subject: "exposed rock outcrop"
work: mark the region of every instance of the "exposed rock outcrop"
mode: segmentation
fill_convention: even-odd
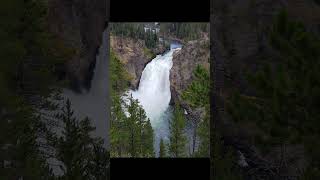
[[[48,0],[49,11],[48,14],[49,27],[52,33],[65,44],[76,52],[72,58],[66,63],[66,71],[67,77],[70,81],[73,89],[78,90],[82,87],[89,88],[95,64],[96,55],[101,42],[103,29],[105,29],[107,12],[106,11],[106,0]]]
[[[153,58],[150,51],[146,48],[144,42],[141,40],[137,40],[137,41],[130,38],[126,38],[126,37],[123,38],[115,36],[111,36],[110,41],[110,46],[112,50],[117,56],[124,65],[127,71],[132,77],[132,79],[130,83],[132,89],[136,89],[138,86],[141,75],[144,68],[149,61]]]
[[[192,82],[193,78],[193,72],[198,65],[203,65],[209,72],[209,57],[210,59],[209,52],[209,38],[199,39],[201,40],[190,41],[183,46],[181,50],[174,53],[173,58],[173,66],[170,72],[170,81],[172,97],[172,103],[178,101],[184,106],[185,104],[181,98],[182,93],[188,86]]]

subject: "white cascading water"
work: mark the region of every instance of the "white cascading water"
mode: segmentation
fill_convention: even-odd
[[[173,51],[171,51],[163,56],[159,55],[148,64],[147,65],[142,73],[138,90],[132,92],[133,98],[138,99],[140,103],[143,107],[147,115],[150,119],[152,126],[155,126],[158,122],[161,115],[168,107],[171,97],[169,75],[169,73],[172,66],[172,55]]]
[[[139,84],[138,90],[134,91],[129,91],[129,95],[131,93],[134,99],[138,99],[140,103],[144,109],[148,118],[149,118],[155,133],[155,145],[156,153],[158,150],[158,146],[160,138],[167,139],[168,133],[168,120],[170,116],[170,112],[169,104],[171,99],[170,82],[169,75],[170,77],[170,70],[173,64],[172,60],[174,51],[182,49],[178,47],[175,47],[163,55],[157,55],[151,62],[147,64],[142,73]]]

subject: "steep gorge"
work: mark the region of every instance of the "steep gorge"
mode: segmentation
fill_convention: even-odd
[[[174,104],[175,101],[180,101],[184,107],[188,111],[192,111],[186,105],[181,98],[181,94],[188,86],[191,82],[194,77],[193,77],[192,73],[195,69],[197,65],[203,65],[208,71],[210,66],[209,63],[209,40],[208,36],[198,40],[190,41],[184,44],[181,51],[174,52],[172,62],[173,60],[173,65],[170,71],[170,77],[171,100],[171,104]],[[116,36],[111,36],[110,42],[112,51],[120,58],[121,62],[125,65],[125,69],[128,71],[132,78],[130,84],[131,88],[136,89],[138,85],[142,72],[147,63],[154,58],[150,55],[150,51],[146,48],[142,40],[135,41],[129,38],[123,38]],[[165,51],[163,49],[160,53]]]

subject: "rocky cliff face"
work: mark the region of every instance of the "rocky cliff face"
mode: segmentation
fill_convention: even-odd
[[[48,14],[49,27],[52,33],[65,44],[76,51],[73,57],[66,64],[66,71],[67,77],[72,84],[73,89],[79,89],[83,87],[89,88],[98,48],[101,45],[102,33],[105,28],[106,16],[107,16],[106,7],[106,0],[48,0],[49,11]]]
[[[110,46],[112,50],[117,56],[123,64],[124,64],[127,71],[132,77],[132,79],[130,83],[132,89],[136,89],[138,86],[139,81],[143,70],[146,64],[153,58],[150,51],[146,48],[144,42],[141,40],[137,40],[137,41],[130,38],[126,38],[126,37],[123,38],[115,36],[111,36],[110,41]]]
[[[170,78],[172,98],[172,104],[176,101],[180,101],[180,103],[184,104],[181,98],[182,93],[188,86],[192,82],[193,78],[193,72],[198,65],[202,65],[209,70],[209,57],[210,59],[209,52],[209,38],[205,38],[200,40],[190,41],[184,45],[181,50],[174,53],[173,58],[173,66],[170,72]]]
[[[193,71],[198,64],[205,66],[209,71],[209,40],[208,36],[206,36],[200,40],[190,41],[183,45],[182,50],[174,53],[173,58],[173,66],[170,72],[170,76],[171,90],[172,95],[171,104],[178,100],[183,103],[183,102],[180,96],[182,92],[186,89],[191,82],[193,78]],[[153,55],[163,53],[165,49],[162,47],[158,47],[149,51],[145,46],[143,40],[134,40],[130,38],[125,37],[111,36],[110,41],[111,49],[125,66],[126,70],[129,72],[132,77],[131,84],[131,88],[135,89],[138,87],[140,78],[143,70],[147,63],[154,58]]]

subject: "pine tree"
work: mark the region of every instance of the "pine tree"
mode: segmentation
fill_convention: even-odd
[[[147,117],[145,113],[145,112],[142,107],[138,107],[138,117],[137,122],[138,124],[137,129],[138,127],[137,134],[138,138],[139,136],[139,142],[137,142],[137,146],[139,146],[139,152],[140,156],[144,156],[145,155],[144,148],[145,144],[144,140],[145,141],[144,137],[146,132],[145,131],[144,129],[146,121],[145,123],[145,121]]]
[[[128,114],[124,123],[126,128],[126,131],[120,133],[128,133],[128,140],[127,145],[128,143],[127,151],[131,157],[154,157],[153,140],[154,136],[152,127],[150,121],[147,117],[143,108],[139,105],[139,101],[135,99],[134,99],[131,94],[128,100],[129,102],[125,105],[127,110]]]
[[[185,129],[185,121],[183,113],[179,105],[176,105],[175,108],[174,112],[174,116],[170,123],[169,127],[170,133],[169,140],[170,138],[169,150],[169,154],[173,157],[181,157],[185,156],[186,146],[186,137],[184,133]]]
[[[198,65],[193,73],[194,79],[191,83],[182,94],[182,98],[188,103],[193,110],[200,108],[204,108],[205,112],[204,113],[204,118],[193,122],[195,129],[194,133],[193,138],[199,137],[200,142],[199,147],[197,151],[194,155],[196,156],[207,157],[209,156],[209,143],[210,135],[209,137],[210,129],[210,119],[209,96],[210,84],[209,73],[205,68],[200,65]]]
[[[110,143],[112,156],[120,157],[124,155],[126,151],[128,145],[129,139],[128,127],[126,126],[127,122],[127,118],[123,110],[122,105],[124,103],[118,95],[114,95],[112,98],[111,114],[110,127]]]
[[[132,95],[130,95],[129,100],[129,102],[126,108],[128,113],[128,116],[126,122],[128,130],[129,136],[128,142],[129,146],[129,153],[131,157],[135,157],[138,156],[139,152],[139,141],[141,136],[139,136],[140,134],[140,130],[138,125],[137,124],[139,118],[138,114],[138,110],[137,112],[139,106],[138,104],[138,100],[133,99]]]
[[[111,96],[111,109],[110,132],[110,136],[111,156],[114,156],[118,157],[127,156],[128,143],[129,135],[129,131],[127,125],[127,118],[123,110],[123,105],[124,103],[121,95],[126,88],[128,88],[130,77],[126,70],[124,68],[119,59],[111,49],[110,52],[110,80],[111,84],[110,88]],[[111,26],[114,27],[119,27],[117,26]]]
[[[270,32],[270,46],[280,54],[275,61],[268,59],[263,63],[259,64],[258,71],[247,75],[247,79],[251,87],[255,89],[255,94],[251,96],[235,91],[230,101],[228,111],[234,120],[240,122],[246,122],[255,123],[264,134],[263,138],[257,135],[254,140],[256,145],[266,154],[269,147],[275,144],[283,147],[287,144],[303,144],[307,151],[306,155],[310,160],[310,165],[307,169],[310,179],[319,179],[320,172],[313,167],[318,167],[320,163],[319,148],[319,144],[316,140],[319,135],[319,113],[317,113],[318,105],[320,94],[319,67],[320,53],[320,41],[319,36],[307,31],[303,24],[295,21],[290,21],[286,11],[281,11],[277,16]]]
[[[97,180],[104,180],[108,178],[110,176],[108,176],[110,165],[110,160],[109,162],[110,157],[110,153],[103,147],[103,142],[102,140],[98,140],[94,143],[93,144],[93,148],[92,161],[89,167],[90,170],[90,174]]]
[[[196,156],[205,157],[209,157],[210,147],[210,117],[209,108],[205,108],[207,109],[204,119],[199,123],[199,125],[197,133],[199,137],[200,141],[199,147],[197,152],[196,153],[195,152]]]
[[[5,167],[0,168],[0,176],[5,179],[16,179],[20,178],[40,180],[44,178],[47,179],[52,179],[53,175],[46,161],[45,156],[40,150],[39,142],[37,140],[42,129],[42,123],[40,123],[39,118],[33,114],[33,109],[29,106],[22,102],[19,104],[15,104],[13,109],[6,107],[1,113],[2,120],[1,124],[0,139],[0,143],[1,147],[0,152],[0,160],[9,165],[5,165]]]
[[[207,71],[203,66],[199,65],[197,65],[197,66],[193,73],[194,79],[191,83],[183,93],[182,98],[187,101],[189,105],[193,108],[202,107],[204,107],[209,104],[210,81],[208,69]]]
[[[220,180],[240,180],[244,179],[244,178],[238,165],[238,160],[237,162],[236,154],[233,148],[229,146],[225,147],[221,138],[219,134],[216,132],[218,134],[214,134],[217,136],[215,143],[214,141],[214,147],[213,151],[214,155],[214,159],[213,159],[216,171],[215,170],[215,175],[214,177]]]
[[[70,100],[67,100],[61,110],[61,113],[57,114],[57,118],[62,121],[64,127],[62,133],[62,137],[55,134],[49,134],[49,139],[53,141],[49,142],[57,149],[57,159],[61,161],[65,165],[60,167],[63,170],[65,179],[70,179],[74,178],[78,179],[82,179],[82,174],[84,170],[82,167],[87,165],[82,164],[81,161],[85,161],[89,157],[85,157],[84,152],[81,147],[83,142],[80,142],[83,140],[81,136],[78,122],[74,116],[74,112],[71,108],[71,104]]]
[[[74,112],[71,107],[71,102],[67,99],[64,103],[60,113],[58,113],[56,117],[62,123],[63,127],[61,136],[51,131],[47,133],[49,142],[55,149],[56,153],[55,157],[64,165],[59,166],[64,173],[63,176],[64,179],[90,179],[93,175],[99,179],[106,176],[107,169],[108,155],[102,144],[102,140],[98,138],[93,138],[89,135],[95,128],[90,125],[90,119],[88,118],[81,120],[75,119]]]
[[[110,139],[111,143],[111,156],[121,157],[125,156],[138,157],[154,157],[153,140],[153,130],[144,110],[139,104],[139,102],[130,95],[127,99],[128,102],[125,102],[121,96],[124,91],[128,86],[128,83],[130,78],[117,57],[111,52],[111,67],[110,71],[111,79],[111,92],[112,96],[111,115]]]
[[[167,157],[167,151],[165,143],[161,137],[160,142],[159,148],[160,146],[159,151],[159,156],[160,158]]]
[[[141,140],[142,144],[142,157],[154,157],[155,154],[154,149],[153,143],[154,141],[154,132],[153,130],[149,119],[148,118],[143,127]]]
[[[53,176],[46,161],[47,154],[39,149],[44,145],[38,140],[42,138],[44,127],[43,118],[39,116],[39,109],[44,110],[45,99],[57,89],[51,87],[60,87],[61,84],[57,82],[57,67],[63,64],[63,60],[68,59],[66,52],[68,48],[59,48],[56,41],[48,31],[46,21],[44,21],[47,9],[43,1],[37,0],[6,0],[1,1],[0,12],[0,35],[1,39],[0,48],[0,58],[2,61],[0,65],[0,117],[1,121],[0,140],[0,162],[7,161],[11,166],[0,170],[1,178],[8,179],[51,179]]]

